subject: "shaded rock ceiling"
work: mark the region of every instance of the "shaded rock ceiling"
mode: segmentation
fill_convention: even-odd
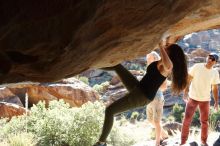
[[[2,0],[0,4],[0,48],[1,52],[0,57],[0,71],[3,75],[0,76],[0,83],[25,81],[29,80],[32,81],[47,82],[54,81],[73,76],[90,68],[97,68],[114,65],[125,60],[130,60],[144,55],[151,50],[153,50],[159,41],[167,36],[178,37],[192,32],[214,28],[218,28],[220,24],[220,0],[129,0],[34,0],[21,0],[17,1],[11,0]]]

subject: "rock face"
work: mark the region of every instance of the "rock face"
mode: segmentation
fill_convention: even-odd
[[[26,113],[26,112],[25,108],[19,106],[15,104],[3,102],[0,102],[0,118],[8,118],[10,119],[14,116],[18,116]]]
[[[10,89],[6,87],[2,88],[0,88],[0,102],[4,102],[11,103],[21,106],[23,106],[23,105],[19,97],[19,96],[16,95],[12,93]]]
[[[46,0],[42,1],[30,0],[22,0],[18,1],[8,0],[0,2],[0,49],[3,57],[0,61],[0,66],[1,70],[5,75],[0,77],[0,83],[24,81],[28,80],[43,82],[48,82],[57,80],[75,75],[90,68],[96,68],[113,65],[122,61],[137,58],[144,55],[155,47],[162,37],[171,36],[175,37],[184,35],[192,32],[211,28],[215,28],[219,26],[220,6],[220,1],[216,0],[183,0],[179,1],[171,0],[139,0],[135,1],[131,0],[101,0],[82,0],[78,1],[66,0]]]
[[[22,83],[9,85],[8,87],[0,88],[0,117],[8,117],[9,119],[13,116],[17,116],[23,114],[25,111],[24,107],[26,102],[25,101],[25,96],[28,96],[28,107],[32,107],[33,104],[37,104],[40,101],[45,101],[47,106],[49,102],[49,101],[62,99],[66,102],[70,104],[71,107],[78,107],[85,103],[89,101],[93,102],[100,98],[98,93],[95,91],[90,87],[84,83],[74,78],[70,78],[72,79],[63,79],[62,81],[55,83],[48,83],[40,84]]]
[[[80,81],[76,79],[72,78],[71,80],[64,80],[61,82],[56,83],[38,84],[22,84],[14,85],[13,87],[9,87],[9,90],[20,98],[24,106],[25,100],[26,99],[24,99],[27,94],[28,98],[28,102],[30,108],[33,104],[37,104],[40,101],[45,101],[47,105],[51,100],[57,100],[62,99],[68,103],[73,107],[78,107],[85,103],[89,101],[93,102],[100,98],[98,93],[93,90],[92,88]]]

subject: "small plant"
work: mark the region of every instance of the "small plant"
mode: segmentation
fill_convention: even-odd
[[[107,140],[111,145],[116,146],[129,146],[134,145],[136,141],[135,142],[135,138],[130,135],[128,135],[132,133],[128,133],[120,128],[116,123],[113,127],[113,128]]]
[[[102,85],[95,84],[93,87],[94,91],[95,90],[100,94],[102,94],[104,90]]]
[[[0,141],[0,146],[11,146],[6,142],[2,141],[1,143]]]
[[[192,124],[193,126],[197,126],[197,128],[200,124],[200,116],[198,108],[197,108],[195,112],[192,120]]]
[[[119,125],[121,126],[126,124],[128,122],[125,116],[123,115],[122,115],[119,121]]]
[[[137,118],[139,115],[139,113],[135,111],[136,112],[132,112],[131,118],[133,119],[137,119]]]
[[[104,82],[99,85],[100,84],[95,84],[93,87],[94,91],[95,90],[100,94],[104,93],[107,89],[110,84],[108,81],[106,81]]]
[[[155,128],[153,128],[150,133],[150,139],[155,139],[156,137],[156,133]]]
[[[139,115],[139,113],[135,111],[136,112],[132,112],[132,114],[130,120],[131,123],[135,124]]]
[[[216,111],[215,110],[212,106],[210,109],[209,124],[210,128],[213,130],[219,130],[220,128],[220,110]]]
[[[173,108],[172,112],[175,119],[175,121],[180,122],[181,122],[183,117],[184,109],[181,105],[179,105],[176,103],[173,107]]]
[[[88,85],[89,85],[89,79],[88,78],[84,76],[80,76],[78,79]]]
[[[21,133],[19,134],[12,134],[8,136],[8,144],[11,146],[35,146],[36,144],[36,142],[35,142],[33,134],[29,133]]]
[[[175,122],[175,117],[171,115],[169,115],[168,118],[164,119],[167,120],[165,121],[170,123]]]
[[[103,88],[103,92],[105,92],[109,86],[110,85],[109,81],[104,81],[106,82],[101,83],[101,85]]]

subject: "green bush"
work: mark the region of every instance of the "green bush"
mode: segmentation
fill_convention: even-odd
[[[26,129],[26,122],[27,124],[28,132],[33,134],[38,140],[38,145],[43,146],[60,146],[64,144],[68,144],[71,146],[76,146],[81,145],[88,146],[93,144],[98,138],[102,124],[103,120],[104,106],[103,104],[97,102],[93,104],[89,102],[85,104],[80,108],[70,108],[69,105],[64,103],[64,101],[51,101],[48,108],[45,108],[45,103],[42,102],[31,108],[31,113],[29,117],[21,116],[12,118],[10,122],[5,123],[5,120],[1,120],[0,124],[5,124],[1,130],[0,133],[1,139],[8,139],[8,135],[13,134],[18,134],[24,132]]]
[[[218,121],[220,121],[220,112],[218,109],[217,113],[212,106],[210,109],[209,121],[209,125],[212,130],[215,130],[217,126]],[[176,103],[173,107],[173,115],[174,117],[177,122],[181,122],[182,121],[182,117],[184,116],[182,116],[184,113],[184,108],[181,106],[177,104]],[[200,126],[200,117],[198,108],[197,108],[194,114],[192,121],[192,126]]]
[[[176,103],[173,107],[172,112],[175,119],[175,121],[180,122],[181,122],[183,117],[184,109],[181,105],[179,105]]]
[[[8,136],[8,145],[13,146],[34,146],[36,145],[36,141],[34,140],[34,136],[30,133],[21,133],[19,134],[12,134]]]
[[[101,94],[106,91],[108,87],[110,84],[108,81],[106,81],[104,82],[99,85],[100,84],[95,84],[93,87],[93,89],[97,91],[97,92]]]
[[[102,128],[104,113],[104,104],[99,102],[92,103],[88,102],[79,108],[72,108],[62,100],[60,101],[51,101],[47,109],[44,102],[40,102],[32,107],[30,116],[25,116],[13,117],[8,123],[6,119],[1,119],[0,122],[1,129],[0,132],[0,141],[7,143],[14,146],[22,146],[25,140],[30,146],[37,142],[37,146],[61,146],[65,145],[74,146],[90,146],[96,142],[98,138]],[[114,132],[110,134],[110,142],[118,143],[113,139],[120,139],[120,141],[127,144],[131,142],[123,133],[123,135],[119,132],[115,135]],[[21,134],[26,132],[27,130],[29,136],[22,136]],[[27,137],[24,139],[20,137]],[[32,140],[35,138],[36,142]],[[118,131],[115,127],[114,130]],[[122,137],[117,137],[120,135]]]
[[[89,85],[89,79],[88,78],[84,76],[80,76],[78,79],[88,85]]]
[[[195,112],[192,120],[192,125],[194,126],[198,126],[196,127],[200,126],[200,116],[198,108],[197,108]]]
[[[170,123],[175,122],[175,117],[173,115],[169,115],[165,120],[165,122],[169,122]]]
[[[130,122],[134,124],[135,124],[139,115],[139,113],[135,111],[136,112],[132,112],[132,114],[130,118]]]
[[[93,87],[94,91],[95,90],[100,94],[102,94],[104,90],[104,89],[102,85],[95,84]]]
[[[180,122],[182,122],[185,112],[184,107],[180,105],[176,104],[173,106],[173,112],[172,110],[173,114],[173,115],[175,119],[175,121]],[[192,125],[194,126],[198,126],[200,125],[200,121],[199,116],[200,118],[199,114],[199,110],[197,109],[194,114],[192,121]]]
[[[113,128],[111,133],[110,134],[108,139],[106,140],[108,141],[114,146],[130,146],[134,145],[136,141],[135,140],[131,135],[122,129],[116,124],[115,124]]]
[[[83,105],[74,115],[72,123],[69,127],[68,125],[69,132],[68,130],[69,136],[68,143],[71,145],[76,146],[80,145],[89,146],[95,143],[96,139],[97,140],[100,133],[100,131],[102,127],[103,120],[104,114],[103,116],[104,110],[104,105],[98,102],[95,103],[97,104],[88,103]]]
[[[209,125],[212,130],[216,130],[218,122],[220,121],[220,110],[216,111],[215,110],[212,106],[210,109],[209,124]]]
[[[210,129],[215,130],[217,126],[217,122],[220,121],[220,112],[218,109],[217,113],[213,107],[210,108],[209,123],[209,128],[212,128]],[[199,110],[198,108],[194,114],[192,122],[193,127],[194,126],[200,126],[200,119]]]
[[[139,113],[135,111],[136,112],[132,112],[131,117],[131,119],[137,119],[137,118],[139,115]]]
[[[155,128],[153,128],[150,133],[150,139],[155,140],[156,138],[156,133]]]
[[[106,82],[101,83],[101,87],[102,85],[105,91],[109,86],[110,85],[109,81],[104,81]]]

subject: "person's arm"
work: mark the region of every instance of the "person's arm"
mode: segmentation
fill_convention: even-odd
[[[163,66],[164,70],[166,73],[170,73],[172,71],[173,65],[173,64],[168,55],[166,51],[164,50],[168,48],[164,48],[164,45],[162,43],[164,42],[160,42],[159,45],[161,57],[161,62]],[[166,43],[168,43],[167,41]]]
[[[215,104],[214,102],[214,107],[216,110],[217,112],[218,110],[218,98],[219,100],[218,93],[218,84],[214,84],[213,86],[212,84],[212,95],[213,93]]]
[[[186,103],[188,101],[188,97],[189,87],[193,78],[189,73],[188,76],[188,80],[187,78],[188,82],[187,80],[187,85],[185,89],[184,90],[183,99]]]

